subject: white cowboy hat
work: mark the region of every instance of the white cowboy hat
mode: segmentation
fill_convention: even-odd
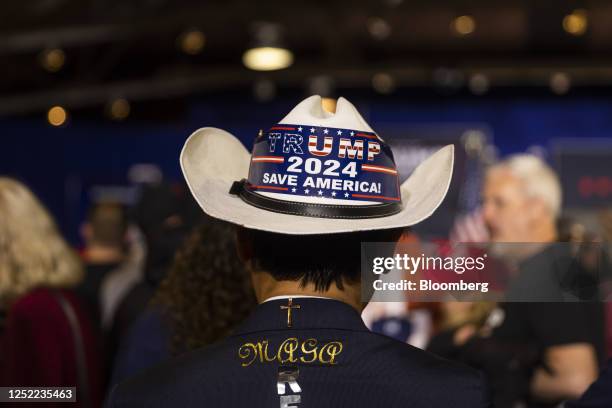
[[[191,192],[203,210],[211,216],[246,228],[293,235],[324,234],[387,229],[411,226],[429,217],[443,201],[452,178],[454,154],[453,145],[445,146],[421,163],[401,186],[390,149],[370,127],[352,104],[342,97],[338,99],[335,114],[322,109],[321,96],[316,95],[303,100],[281,121],[267,132],[260,131],[251,154],[236,137],[221,129],[208,127],[197,130],[187,139],[180,156],[181,168]]]

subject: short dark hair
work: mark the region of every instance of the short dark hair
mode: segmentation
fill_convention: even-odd
[[[252,260],[256,268],[271,274],[278,281],[300,281],[301,287],[313,283],[317,291],[324,291],[329,289],[333,283],[342,291],[344,282],[359,282],[361,278],[361,242],[397,242],[403,230],[398,229],[317,235],[290,235],[240,228],[238,237],[249,241],[249,245],[252,250]]]
[[[128,226],[127,213],[123,205],[113,202],[100,202],[92,205],[89,210],[87,216],[87,222],[90,224],[92,232],[92,240],[100,244],[115,247],[122,247],[124,244],[126,231]]]

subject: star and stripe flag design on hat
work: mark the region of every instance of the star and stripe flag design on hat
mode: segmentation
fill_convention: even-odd
[[[273,193],[276,198],[283,199],[282,195],[289,195],[293,201],[305,197],[317,197],[325,199],[359,201],[363,204],[374,202],[401,202],[398,175],[390,148],[373,132],[358,131],[350,129],[282,124],[273,126],[266,132],[260,131],[255,140],[248,179],[248,188],[259,193]]]

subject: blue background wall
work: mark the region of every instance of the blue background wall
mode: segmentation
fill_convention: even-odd
[[[300,99],[300,95],[278,99],[270,103],[257,104],[250,98],[209,98],[192,102],[184,114],[170,122],[130,119],[121,123],[112,123],[100,117],[79,117],[78,113],[72,116],[67,126],[52,129],[46,122],[44,116],[0,120],[0,132],[2,139],[0,154],[0,173],[16,177],[27,183],[42,199],[60,221],[60,225],[73,241],[76,237],[76,228],[82,216],[82,208],[75,208],[68,197],[75,183],[125,184],[127,170],[134,163],[157,163],[170,180],[180,180],[178,157],[184,140],[194,130],[203,126],[221,127],[233,133],[248,145],[260,127],[268,127],[275,123]],[[511,98],[428,98],[416,100],[377,97],[366,99],[355,96],[351,100],[375,129],[377,124],[404,126],[425,124],[478,123],[487,125],[492,131],[495,143],[503,155],[524,150],[533,145],[547,146],[553,138],[610,138],[612,134],[612,100],[597,98],[548,97],[544,98],[515,97]]]

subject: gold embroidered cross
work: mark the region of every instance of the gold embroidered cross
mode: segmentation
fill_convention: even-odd
[[[287,327],[292,327],[292,309],[300,309],[300,305],[293,305],[293,300],[292,298],[288,298],[288,302],[287,306],[283,305],[280,306],[281,310],[287,310]]]

